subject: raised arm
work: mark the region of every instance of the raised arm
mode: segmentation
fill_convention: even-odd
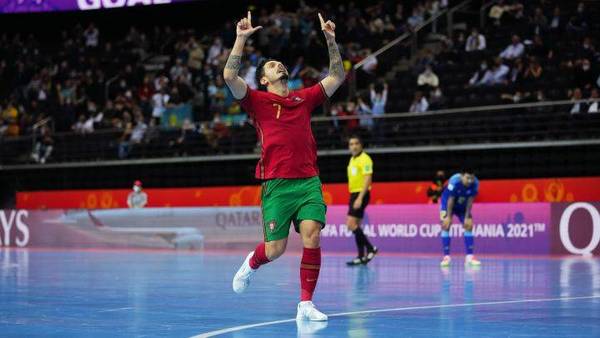
[[[231,51],[223,72],[223,77],[227,85],[236,99],[242,99],[246,95],[247,89],[247,85],[243,79],[238,74],[241,64],[241,60],[245,43],[248,38],[256,31],[262,28],[262,26],[252,27],[251,20],[251,13],[248,11],[247,17],[240,20],[237,24],[236,32],[237,36],[233,47]]]
[[[330,98],[341,85],[345,79],[345,73],[341,56],[335,38],[335,24],[329,20],[326,23],[320,13],[318,15],[320,22],[322,31],[323,31],[326,38],[328,49],[330,62],[329,67],[329,75],[320,82],[329,98]]]
[[[387,102],[388,94],[388,84],[386,83],[384,83],[384,88],[382,94],[382,103],[384,106]]]

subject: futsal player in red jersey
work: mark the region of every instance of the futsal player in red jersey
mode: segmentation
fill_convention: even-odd
[[[256,168],[256,177],[262,181],[262,209],[264,240],[246,258],[233,279],[233,290],[238,293],[244,292],[249,285],[251,276],[259,267],[280,257],[286,248],[291,223],[300,234],[304,245],[300,268],[300,302],[297,308],[297,320],[326,321],[328,316],[317,310],[312,301],[321,265],[320,230],[324,227],[326,208],[323,198],[317,163],[317,147],[311,128],[311,112],[335,92],[346,78],[341,57],[335,38],[335,24],[330,21],[325,22],[319,13],[320,24],[326,39],[330,58],[329,75],[314,86],[292,92],[288,88],[289,72],[281,62],[274,60],[266,60],[260,63],[256,71],[257,82],[264,90],[251,90],[238,74],[245,42],[253,33],[263,27],[252,27],[251,12],[237,23],[237,37],[224,70],[224,78],[234,97],[239,100],[255,126],[262,149],[260,159]]]

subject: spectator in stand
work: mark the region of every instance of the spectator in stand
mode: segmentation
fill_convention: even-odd
[[[142,114],[138,111],[137,113],[136,111],[136,123],[134,128],[133,129],[129,140],[131,144],[139,144],[144,138],[145,133],[148,128],[148,126],[145,122]]]
[[[135,180],[133,187],[133,191],[128,195],[127,200],[127,204],[130,209],[138,209],[143,208],[147,205],[148,197],[146,193],[142,191],[142,184],[140,180]]]
[[[148,127],[144,120],[142,115],[138,112],[136,115],[136,121],[135,125],[127,135],[125,135],[119,145],[119,151],[118,155],[120,159],[124,159],[128,157],[131,151],[134,146],[139,144],[143,141],[145,133]]]
[[[8,102],[6,107],[2,113],[2,117],[7,125],[5,133],[6,136],[17,136],[20,134],[20,130],[19,121],[20,117],[19,111],[12,100]]]
[[[525,48],[518,35],[517,36],[516,34],[512,36],[512,40],[511,44],[504,49],[500,54],[499,56],[504,59],[511,60],[521,57],[524,54]]]
[[[582,92],[580,88],[575,88],[572,92],[570,96],[571,96],[571,101],[575,101],[570,111],[571,114],[576,114],[580,113],[585,112],[585,110],[586,106],[584,102],[578,102],[576,101],[581,101],[583,97]]]
[[[429,98],[429,108],[436,109],[444,109],[447,101],[440,87],[438,87],[433,89],[430,93]]]
[[[526,69],[524,64],[522,58],[518,58],[514,60],[514,62],[513,66],[510,70],[510,74],[509,72],[508,79],[509,83],[516,85],[520,85],[523,81],[523,79],[528,69]]]
[[[223,44],[221,38],[215,38],[213,42],[213,43],[210,47],[208,52],[207,61],[208,64],[214,66],[218,66],[218,60],[219,56],[223,53],[224,49]]]
[[[486,40],[485,36],[480,33],[479,33],[478,29],[474,27],[471,32],[469,36],[466,40],[465,47],[465,51],[468,52],[473,52],[482,51],[486,49]]]
[[[430,186],[427,190],[427,196],[430,204],[437,204],[439,199],[441,196],[443,190],[445,179],[445,172],[442,170],[438,170],[435,176],[432,180],[432,184]]]
[[[427,93],[436,88],[439,87],[439,79],[437,75],[433,71],[431,65],[426,65],[424,71],[418,76],[417,83],[418,89]]]
[[[159,128],[156,124],[156,120],[151,118],[150,117],[148,125],[148,128],[145,133],[143,143],[147,144],[151,144],[156,142],[160,137],[160,132]]]
[[[479,84],[484,77],[486,73],[487,73],[489,69],[487,60],[483,59],[485,60],[482,60],[479,67],[473,74],[469,80],[468,85],[469,86],[475,86]]]
[[[296,61],[296,62],[292,68],[289,76],[288,85],[291,91],[292,90],[297,90],[303,88],[303,82],[300,76],[300,75],[305,67],[304,61],[304,57],[300,56]]]
[[[233,101],[232,97],[221,75],[218,75],[215,82],[210,82],[208,89],[208,93],[210,102],[209,109],[212,111],[224,112],[229,104]]]
[[[427,111],[429,107],[429,104],[426,98],[421,91],[417,91],[415,94],[414,99],[409,109],[409,112],[414,113],[422,113]]]
[[[151,78],[149,75],[146,75],[138,89],[137,96],[139,100],[140,107],[141,107],[143,112],[148,115],[152,113],[152,106],[151,102],[153,95],[153,88]]]
[[[498,0],[496,4],[490,8],[489,17],[494,20],[494,24],[498,26],[502,24],[508,19],[518,19],[522,17],[522,13],[524,6],[517,2],[513,4],[508,4],[503,0]]]
[[[179,58],[177,60],[176,58],[175,64],[170,68],[169,73],[171,79],[175,79],[182,75],[184,70],[183,60]]]
[[[388,93],[388,84],[384,82],[381,90],[376,90],[376,86],[372,84],[370,87],[370,98],[372,106],[371,107],[371,111],[374,116],[380,116],[385,114],[385,107],[387,103]]]
[[[130,136],[133,129],[133,126],[131,114],[127,111],[124,111],[122,117],[116,126],[118,129],[122,130],[122,132],[118,139],[119,144],[118,145],[118,157],[122,159],[127,156],[127,142]]]
[[[412,14],[407,20],[408,25],[411,30],[414,30],[422,24],[423,24],[424,20],[424,10],[418,6],[414,8],[413,7]]]
[[[95,26],[93,23],[90,23],[86,30],[85,30],[83,34],[85,39],[85,46],[89,48],[94,48],[98,47],[99,41],[99,35],[100,35],[99,31]]]
[[[351,101],[348,102],[335,104],[331,108],[331,115],[335,117],[333,121],[334,126],[336,129],[341,131],[343,135],[347,135],[351,134],[358,125],[358,120],[350,118],[350,117],[358,115],[358,112],[355,104]]]
[[[241,73],[244,80],[248,86],[252,89],[257,89],[256,78],[256,73],[257,67],[248,60],[246,60],[244,64],[244,67],[242,72]]]
[[[374,122],[374,130],[376,141],[380,141],[383,136],[383,122],[379,117],[385,115],[385,107],[387,103],[388,95],[388,84],[384,83],[382,88],[376,88],[376,86],[372,84],[370,86],[371,114],[375,117]]]
[[[599,90],[595,88],[593,89],[592,89],[590,93],[590,97],[588,100],[588,113],[600,113],[600,103]]]
[[[51,154],[53,149],[54,141],[52,137],[52,133],[50,129],[47,125],[43,125],[41,128],[32,152],[31,157],[35,162],[43,164],[47,161]]]
[[[542,35],[535,35],[533,39],[533,44],[531,45],[529,55],[534,56],[543,62],[551,58],[552,54],[550,50],[546,46],[541,36]]]
[[[186,118],[183,123],[181,127],[181,132],[178,138],[170,142],[170,146],[174,151],[176,156],[187,156],[190,149],[190,143],[196,138],[198,134],[195,126],[190,120]]]
[[[545,15],[544,16],[543,10],[541,7],[537,7],[534,12],[534,16],[530,19],[530,25],[532,29],[534,35],[541,35],[545,33],[548,29],[548,20]]]
[[[576,55],[576,61],[582,61],[587,59],[589,61],[594,60],[598,61],[599,59],[599,54],[596,50],[592,40],[590,37],[585,37],[583,40],[581,47],[577,50]]]
[[[189,55],[188,56],[188,66],[191,70],[195,76],[202,68],[205,56],[204,50],[202,48],[199,43],[197,43],[194,37],[190,37],[188,44]]]
[[[549,28],[551,34],[556,36],[563,32],[565,24],[564,25],[564,20],[561,15],[561,11],[559,7],[558,6],[554,8],[552,18],[550,19]]]
[[[527,69],[524,74],[523,78],[525,87],[526,90],[530,91],[537,87],[540,83],[542,76],[543,72],[543,68],[535,57],[531,57]]]
[[[8,126],[0,116],[0,141],[5,134],[8,128]]]
[[[161,121],[162,117],[168,106],[170,101],[170,96],[166,93],[166,89],[162,88],[152,96],[152,117],[157,120],[157,122]]]
[[[486,71],[485,75],[480,81],[477,85],[486,86],[491,86],[502,85],[507,83],[507,76],[509,72],[509,67],[505,65],[500,57],[497,57],[494,62],[494,64],[492,68]]]
[[[76,133],[84,135],[85,134],[93,133],[94,131],[94,121],[93,117],[87,117],[83,114],[82,113],[79,117],[78,121],[72,126],[72,130]]]
[[[588,90],[592,88],[597,77],[595,73],[593,72],[590,61],[588,59],[584,59],[580,64],[580,65],[575,71],[575,85],[581,88]]]
[[[374,124],[373,117],[372,119],[373,114],[371,108],[365,103],[363,99],[359,96],[357,99],[358,107],[358,115],[361,116],[360,122],[360,126],[370,131],[373,129]]]

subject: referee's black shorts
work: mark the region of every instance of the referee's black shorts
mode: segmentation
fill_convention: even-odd
[[[354,193],[351,193],[350,198],[348,215],[351,216],[361,219],[364,217],[364,213],[370,199],[370,193],[371,192],[367,191],[363,198],[360,208],[356,209],[355,210],[353,206],[356,199],[358,198],[359,194],[358,192]]]

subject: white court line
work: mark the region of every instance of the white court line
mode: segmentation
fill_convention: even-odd
[[[328,315],[330,317],[336,317],[371,314],[376,313],[394,312],[431,309],[455,308],[477,306],[498,305],[543,302],[564,301],[590,299],[600,299],[600,296],[583,296],[581,297],[567,297],[555,298],[533,299],[512,300],[504,301],[481,302],[475,303],[447,304],[422,306],[404,307],[377,309],[357,311],[337,313]],[[241,331],[252,328],[295,322],[295,318],[291,319],[288,319],[237,326],[208,332],[190,337],[192,338],[206,338],[233,332]]]
[[[122,308],[117,308],[101,310],[99,311],[100,313],[109,312],[121,311],[128,310],[132,310],[136,308],[132,307],[120,307]]]

